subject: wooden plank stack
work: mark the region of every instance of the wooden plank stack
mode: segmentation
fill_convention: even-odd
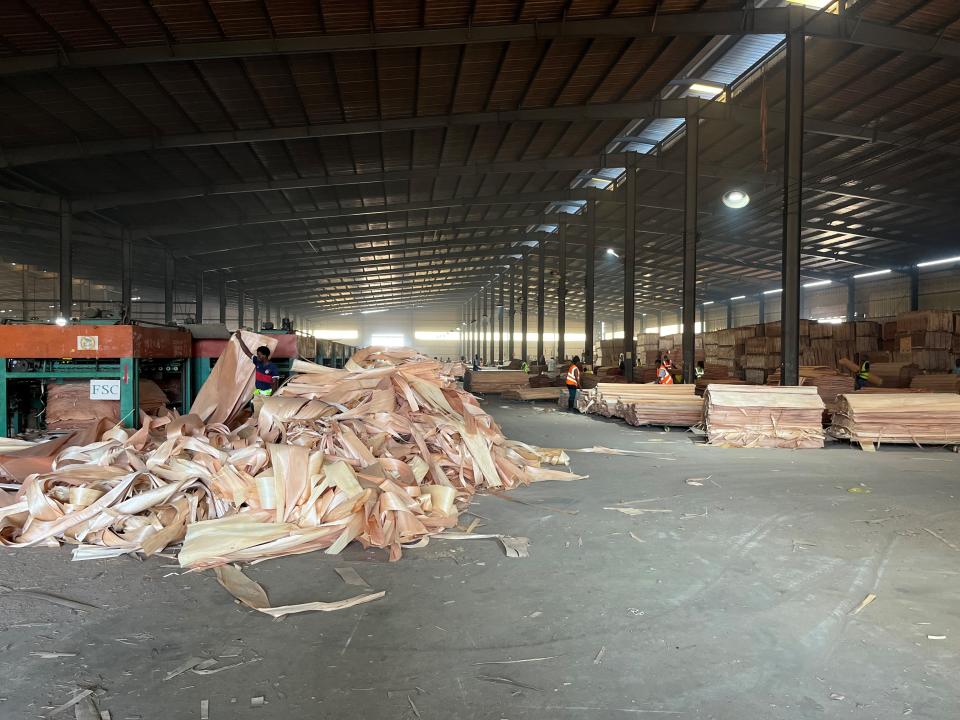
[[[929,371],[944,371],[949,369],[951,364],[951,354],[954,350],[956,339],[956,325],[952,310],[925,310],[903,313],[897,316],[897,350],[902,353],[911,353],[913,361],[919,368]]]
[[[932,392],[945,393],[956,393],[960,392],[960,375],[943,373],[938,374],[924,374],[914,376],[910,384],[910,389],[924,389]]]
[[[721,385],[708,385],[705,395],[705,421],[708,439],[711,444],[726,447],[769,447],[803,449],[823,447],[824,435],[822,427],[823,402],[813,386],[784,387]]]
[[[691,384],[677,385],[653,385],[640,384],[621,386],[630,390],[621,394],[616,404],[615,416],[621,417],[629,424],[635,426],[650,425],[688,427],[701,423],[703,414],[703,400],[695,394],[695,386]]]
[[[837,437],[863,443],[874,443],[935,444],[960,444],[960,395],[949,393],[922,393],[902,392],[898,393],[849,393],[840,396],[830,432]]]
[[[816,387],[817,391],[824,403],[828,412],[832,412],[838,395],[845,392],[852,392],[854,388],[854,382],[851,374],[842,374],[830,367],[822,366],[801,366],[799,370],[801,385]],[[781,379],[780,370],[770,376],[767,384],[779,386]]]
[[[478,371],[468,370],[464,375],[464,389],[473,392],[489,394],[501,393],[506,390],[516,390],[529,387],[529,375],[521,371],[505,370],[484,370]]]
[[[556,401],[558,397],[566,397],[566,390],[555,387],[543,387],[541,388],[517,388],[504,390],[501,395],[503,399],[530,401],[543,400]]]

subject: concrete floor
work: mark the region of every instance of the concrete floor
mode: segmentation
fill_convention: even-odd
[[[574,469],[592,477],[574,483],[543,483],[511,493],[536,507],[483,496],[473,508],[487,519],[482,530],[530,537],[530,559],[506,559],[496,541],[434,541],[391,565],[381,552],[350,547],[339,559],[317,553],[267,562],[246,570],[266,587],[274,604],[343,599],[356,593],[334,573],[334,566],[351,565],[385,599],[336,613],[309,613],[275,621],[236,605],[209,573],[182,575],[171,559],[70,562],[66,552],[34,549],[0,553],[0,583],[15,587],[38,587],[102,607],[84,614],[26,597],[0,594],[0,719],[39,718],[83,688],[99,688],[99,707],[115,720],[200,718],[200,700],[209,700],[209,719],[313,720],[322,718],[525,719],[663,717],[724,719],[957,717],[960,634],[960,551],[928,533],[925,527],[960,547],[960,456],[943,450],[890,447],[871,455],[837,443],[821,451],[727,450],[698,445],[684,432],[634,429],[616,421],[555,412],[552,406],[491,401],[487,405],[509,436],[536,444],[571,448],[598,445],[648,452],[635,458],[571,453]],[[163,677],[189,656],[221,657],[221,664],[253,661],[217,674]],[[603,508],[640,499],[631,507],[669,511],[629,516]],[[76,652],[76,657],[43,660],[31,652]],[[878,599],[855,616],[849,613],[871,591]],[[529,663],[478,664],[548,657]],[[265,697],[264,707],[250,707],[254,696]],[[684,481],[709,476],[700,487]]]

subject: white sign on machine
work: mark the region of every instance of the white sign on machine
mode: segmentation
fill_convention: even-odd
[[[121,381],[118,379],[93,379],[89,381],[90,385],[89,399],[94,400],[120,400],[120,393]]]

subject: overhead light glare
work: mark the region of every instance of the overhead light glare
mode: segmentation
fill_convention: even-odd
[[[705,306],[714,304],[715,301],[706,301],[701,304]]]
[[[615,257],[619,257],[619,256],[613,248],[607,248],[606,253],[607,255]]]
[[[773,294],[782,293],[782,288],[779,288],[770,290],[762,292],[765,295],[769,295]]]
[[[746,296],[742,295],[738,296],[735,296],[730,298],[731,301],[745,299]]]
[[[712,85],[704,83],[696,82],[689,85],[689,91],[714,97],[724,92],[724,88],[720,86]]]
[[[732,189],[723,194],[722,201],[724,205],[732,209],[740,209],[747,206],[750,201],[750,197],[746,191],[739,189]]]
[[[881,270],[873,271],[854,275],[853,278],[856,279],[885,275],[891,273],[891,269],[885,269]]]
[[[960,262],[960,256],[955,257],[947,258],[931,261],[927,261],[917,264],[916,267],[920,268],[938,265],[951,263]]]
[[[62,316],[58,316],[54,321],[57,326],[62,327],[66,326],[67,324],[67,319]]]
[[[362,314],[372,314],[385,312],[389,309],[385,308],[381,308],[383,309],[379,309],[363,310],[359,312]]]
[[[817,281],[806,283],[802,286],[805,288],[812,288],[825,286],[830,284],[833,282],[830,280],[824,280],[820,281]]]

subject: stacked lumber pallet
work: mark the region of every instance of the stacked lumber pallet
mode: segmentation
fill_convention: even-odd
[[[468,370],[464,375],[464,388],[470,392],[489,394],[501,393],[506,390],[515,390],[530,387],[530,378],[527,373],[517,370],[482,370],[478,371]]]
[[[916,365],[900,362],[874,362],[871,360],[870,370],[871,376],[879,378],[882,387],[901,388],[909,387],[914,376],[920,374],[920,370]]]
[[[566,390],[555,387],[530,388],[521,388],[505,390],[502,394],[502,399],[530,401],[543,400],[556,401],[558,397],[566,397]]]
[[[960,392],[960,375],[943,373],[945,374],[924,374],[914,376],[910,384],[910,389],[924,389],[933,392],[952,393],[956,393]]]
[[[881,443],[928,444],[960,444],[960,395],[949,393],[860,393],[841,394],[830,430],[832,435],[864,444]]]
[[[951,353],[960,348],[960,339],[957,335],[954,314],[948,310],[925,310],[903,313],[897,316],[897,350],[902,353],[910,353],[913,361],[921,370],[934,371],[944,371],[949,369],[951,364]]]
[[[854,382],[851,375],[839,373],[831,367],[819,366],[801,366],[799,372],[801,385],[816,387],[817,391],[824,403],[828,412],[832,412],[838,395],[845,392],[852,392],[854,388]],[[779,370],[768,378],[768,384],[779,386],[781,379],[781,374]]]
[[[713,384],[722,384],[743,385],[748,384],[747,382],[738,378],[730,377],[726,377],[714,378],[706,377],[696,380],[695,386],[697,395],[703,396],[708,385]]]
[[[621,394],[616,404],[615,416],[621,417],[629,424],[635,426],[650,425],[688,427],[699,424],[703,418],[703,399],[695,394],[695,386],[691,384],[683,385],[641,385],[622,386],[630,389],[630,392]]]
[[[708,440],[712,444],[724,447],[769,447],[802,449],[823,447],[824,437],[822,426],[823,403],[815,387],[775,387],[744,385],[711,385],[707,387],[705,395],[705,422]]]

